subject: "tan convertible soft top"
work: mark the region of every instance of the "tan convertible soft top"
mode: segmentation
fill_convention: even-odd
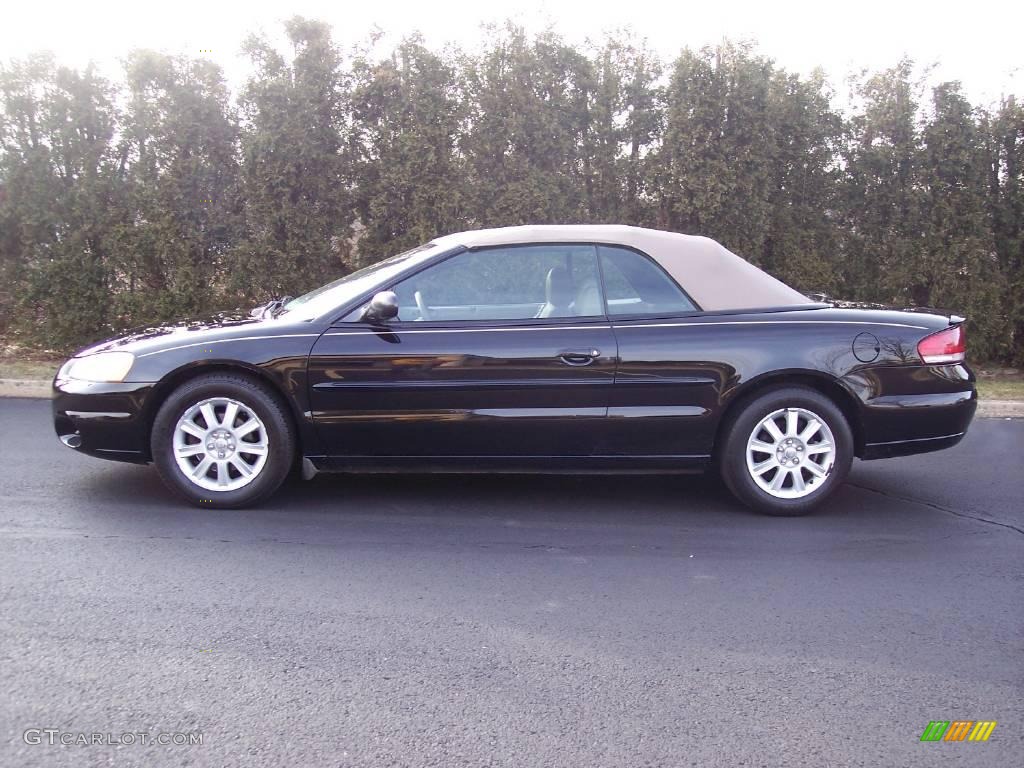
[[[642,251],[654,259],[678,282],[703,309],[708,311],[798,305],[810,303],[808,298],[743,259],[710,238],[621,225],[529,225],[503,228],[475,230],[445,236],[433,241],[441,245],[473,247],[553,242],[569,243],[578,242],[624,245]]]

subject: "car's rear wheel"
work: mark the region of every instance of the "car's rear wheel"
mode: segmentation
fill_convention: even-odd
[[[276,395],[262,384],[243,375],[211,374],[188,381],[172,393],[162,405],[155,419],[151,437],[152,456],[161,478],[170,488],[195,504],[207,507],[235,508],[254,504],[273,493],[289,473],[295,452],[294,431],[284,406]]]
[[[831,400],[815,390],[802,387],[787,387],[769,391],[744,404],[725,427],[725,437],[718,458],[723,479],[730,490],[739,500],[756,510],[773,515],[806,515],[834,492],[848,474],[853,458],[853,436],[843,413]]]

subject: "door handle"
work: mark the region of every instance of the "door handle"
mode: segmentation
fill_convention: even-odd
[[[567,350],[563,351],[558,354],[559,359],[565,364],[572,366],[584,366],[593,363],[596,359],[600,357],[600,350],[594,348],[587,350]]]

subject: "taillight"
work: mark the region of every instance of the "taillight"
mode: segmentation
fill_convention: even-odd
[[[941,364],[962,362],[965,358],[965,334],[962,325],[957,325],[927,336],[918,343],[918,352],[924,362],[931,364]]]

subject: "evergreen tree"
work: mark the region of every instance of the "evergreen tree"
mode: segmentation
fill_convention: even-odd
[[[295,18],[286,23],[287,55],[257,36],[245,44],[254,71],[235,102],[218,67],[205,60],[136,51],[125,63],[123,79],[107,83],[91,68],[76,72],[42,55],[0,66],[0,334],[65,349],[131,325],[299,293],[361,265],[456,229],[529,223],[622,222],[708,235],[803,291],[885,303],[937,306],[969,315],[972,357],[1024,364],[1024,108],[1010,95],[989,112],[973,108],[955,83],[940,84],[926,96],[911,61],[852,80],[853,112],[847,119],[837,111],[823,75],[794,76],[745,43],[684,51],[666,67],[642,44],[623,32],[581,50],[549,31],[532,36],[512,24],[490,29],[480,51],[432,51],[415,35],[384,54],[372,53],[380,38],[343,61],[324,23]]]
[[[626,110],[624,136],[626,152],[620,161],[625,179],[625,202],[621,213],[626,223],[644,226],[654,226],[656,222],[656,186],[650,181],[656,177],[653,168],[663,133],[664,117],[664,90],[658,86],[663,70],[661,60],[648,49],[627,44],[621,47],[620,60],[625,71],[622,77],[623,105]]]
[[[0,72],[3,107],[0,126],[3,153],[0,157],[0,270],[4,278],[5,315],[13,320],[14,328],[35,336],[51,347],[67,347],[106,333],[110,319],[109,304],[117,257],[115,245],[119,206],[117,181],[120,165],[111,145],[116,123],[113,88],[90,68],[83,73],[54,65],[52,58],[43,56],[12,64]]]
[[[839,191],[840,170],[836,158],[842,137],[842,118],[830,105],[830,96],[822,74],[817,73],[807,80],[775,71],[769,90],[768,118],[774,138],[771,155],[771,185],[767,191],[769,212],[761,266],[783,281],[807,292],[834,294],[841,285],[841,201]]]
[[[1011,96],[1004,100],[994,115],[987,117],[983,123],[986,139],[987,194],[993,238],[1000,271],[1003,277],[1000,305],[1006,321],[1006,332],[997,335],[990,343],[995,358],[1024,364],[1024,106]]]
[[[463,75],[468,103],[466,128],[460,147],[467,161],[466,181],[473,194],[468,196],[467,219],[470,226],[500,226],[530,223],[580,222],[586,214],[581,143],[587,120],[588,85],[592,80],[588,60],[549,31],[530,40],[521,28],[509,26],[502,30],[492,30],[493,38],[480,56],[463,58]]]
[[[261,297],[299,293],[342,274],[349,251],[351,213],[341,135],[347,84],[341,70],[341,61],[326,24],[297,17],[285,23],[285,30],[294,50],[290,63],[265,40],[251,37],[245,46],[255,70],[239,98],[246,126],[242,136],[242,179],[240,188],[244,209],[244,236],[234,248],[229,285],[241,296]]]
[[[984,138],[972,107],[963,96],[958,83],[944,83],[933,90],[931,113],[923,129],[919,181],[924,194],[923,204],[922,248],[914,253],[915,259],[899,265],[901,276],[897,277],[915,305],[951,308],[969,317],[972,351],[982,357],[990,357],[994,351],[994,342],[1006,325],[999,306],[1002,278],[990,224],[985,188],[987,174]]]
[[[774,68],[770,60],[754,55],[748,45],[725,44],[715,49],[706,48],[698,52],[684,51],[675,63],[666,94],[667,111],[664,138],[655,169],[660,199],[658,224],[667,229],[711,236],[755,263],[760,263],[770,220],[770,195],[772,182],[772,157],[776,137],[769,118],[770,91]]]
[[[238,237],[237,162],[238,127],[220,68],[207,61],[137,51],[125,62],[128,95],[119,150],[124,166],[123,191],[132,224],[119,232],[118,246],[122,255],[118,297],[124,319],[139,322],[208,311],[222,304],[226,252]]]
[[[919,87],[912,81],[913,64],[905,58],[894,68],[854,83],[855,94],[863,101],[863,112],[854,116],[849,127],[850,139],[845,153],[846,191],[843,205],[845,232],[844,294],[849,298],[890,303],[924,298],[916,265],[920,264],[923,241],[922,207],[924,202],[917,163],[922,153],[916,124]]]
[[[375,63],[361,57],[354,64],[352,107],[351,155],[353,159],[352,192],[360,226],[358,249],[360,262],[371,262],[414,246],[464,226],[465,187],[463,163],[455,148],[460,134],[463,104],[454,65],[426,49],[419,37],[404,40],[389,58]]]

